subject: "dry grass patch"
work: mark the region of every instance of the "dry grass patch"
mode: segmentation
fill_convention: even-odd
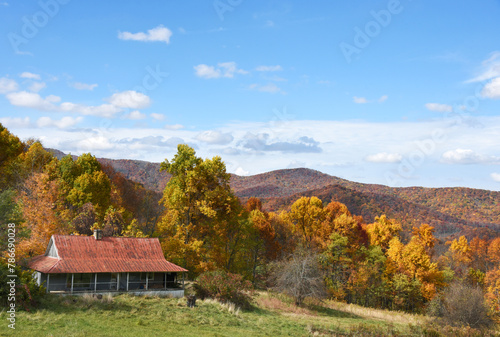
[[[258,297],[256,300],[258,306],[264,309],[271,310],[269,311],[279,312],[287,314],[305,315],[314,316],[318,314],[304,307],[297,306],[292,303],[288,303],[281,298],[279,298],[283,296],[268,293],[260,292]]]
[[[423,315],[411,314],[403,312],[396,311],[392,311],[381,309],[377,309],[359,306],[360,305],[342,303],[333,301],[328,301],[324,304],[329,308],[362,317],[366,319],[374,319],[381,320],[392,323],[403,324],[419,325],[424,324],[429,322],[429,318]]]

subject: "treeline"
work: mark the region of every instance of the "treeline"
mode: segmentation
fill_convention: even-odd
[[[95,227],[102,229],[105,235],[159,237],[166,259],[186,268],[192,278],[206,271],[221,270],[240,275],[257,287],[269,286],[269,276],[276,273],[278,267],[302,250],[315,255],[329,298],[374,307],[421,312],[432,303],[440,301],[448,286],[456,281],[480,287],[486,295],[491,312],[500,314],[500,238],[468,240],[464,237],[451,241],[446,251],[436,253],[434,228],[426,224],[415,226],[403,236],[402,224],[381,214],[372,223],[365,223],[363,217],[353,214],[344,204],[311,196],[300,197],[286,210],[279,212],[266,212],[258,198],[250,198],[243,205],[230,188],[230,177],[221,158],[201,159],[188,145],[179,145],[177,153],[172,160],[165,160],[160,168],[171,176],[161,197],[128,180],[109,166],[102,166],[92,154],[84,154],[77,158],[67,156],[59,160],[43,149],[42,145],[35,141],[22,142],[0,124],[0,220],[3,232],[10,221],[16,223],[18,230],[17,258],[21,260],[44,253],[51,234],[89,235]]]

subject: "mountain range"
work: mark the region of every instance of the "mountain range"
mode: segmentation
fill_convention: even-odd
[[[426,223],[436,228],[436,236],[443,239],[457,237],[458,235],[475,236],[488,238],[500,236],[500,192],[460,187],[446,188],[435,188],[413,187],[395,188],[381,185],[357,183],[305,168],[278,170],[251,176],[240,176],[232,174],[230,184],[235,194],[243,202],[252,197],[260,198],[266,211],[278,211],[289,208],[293,202],[302,196],[316,196],[326,203],[337,201],[345,204],[353,214],[361,215],[366,223],[374,222],[375,217],[383,214],[401,223],[406,232],[411,231],[411,227]],[[163,191],[170,177],[168,173],[159,171],[160,164],[135,160],[118,160],[99,158],[100,163],[110,166],[129,180],[141,184],[146,188],[159,194]],[[65,154],[56,150],[50,150],[59,158]]]

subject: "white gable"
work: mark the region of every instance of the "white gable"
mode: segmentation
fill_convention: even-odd
[[[51,257],[58,258],[57,248],[56,247],[52,238],[51,238],[47,247],[47,249],[45,255]]]

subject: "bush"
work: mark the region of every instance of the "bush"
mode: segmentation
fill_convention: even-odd
[[[294,298],[296,306],[301,305],[304,299],[308,297],[318,299],[322,299],[326,297],[326,290],[323,273],[318,262],[318,256],[299,249],[288,259],[277,263],[274,267],[270,279],[277,291],[285,293]]]
[[[9,304],[8,300],[11,287],[6,281],[15,280],[15,297],[17,310],[23,309],[27,311],[30,311],[38,307],[41,299],[45,294],[45,288],[42,286],[38,286],[35,280],[33,279],[31,271],[24,271],[16,266],[14,273],[10,272],[8,266],[5,262],[1,261],[0,264],[0,304],[4,307]],[[11,278],[7,276],[12,274],[17,275],[17,278]]]
[[[469,326],[474,329],[492,326],[493,322],[492,320],[488,315],[488,308],[485,302],[483,292],[481,288],[459,283],[453,283],[446,291],[444,295],[444,306],[443,317],[450,325],[457,326]]]
[[[212,298],[224,303],[230,302],[243,307],[249,307],[251,296],[248,294],[251,290],[251,283],[243,279],[241,275],[229,273],[221,270],[216,271],[211,271],[203,273],[197,278],[196,282],[193,286],[196,296],[201,299]]]

